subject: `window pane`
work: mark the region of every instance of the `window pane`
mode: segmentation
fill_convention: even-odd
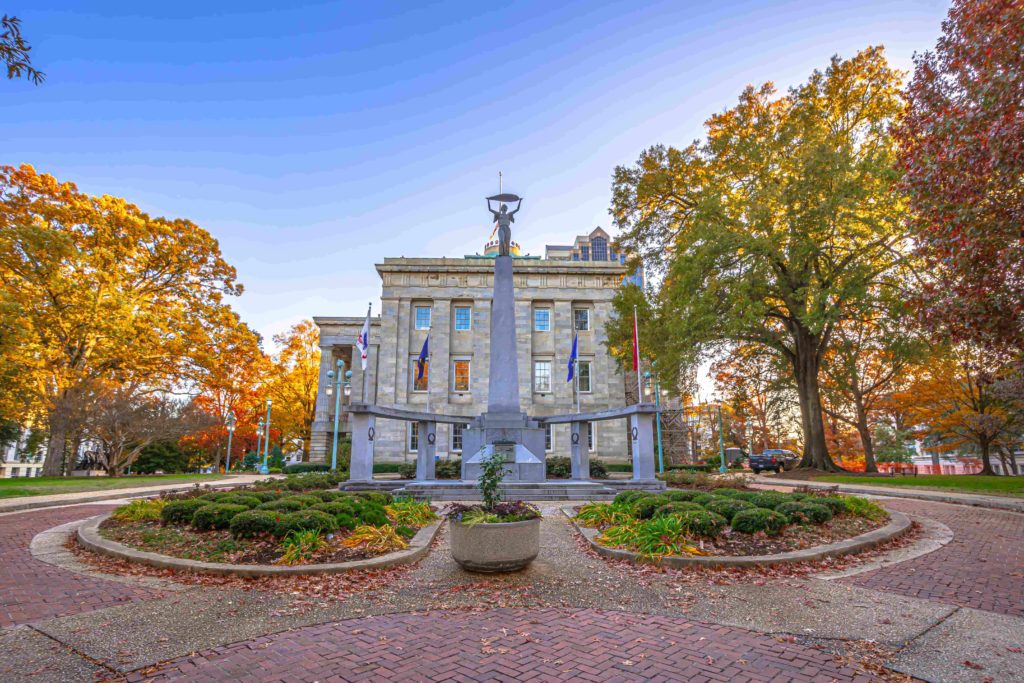
[[[535,361],[534,368],[534,381],[535,379],[534,390],[537,392],[549,392],[551,389],[551,361]]]
[[[545,452],[551,452],[553,449],[553,434],[554,426],[547,423],[545,433]]]
[[[409,422],[409,436],[408,451],[418,451],[418,422]]]
[[[431,307],[422,306],[422,307],[415,307],[415,328],[421,330],[426,330],[430,328],[431,322]]]
[[[452,424],[452,433],[451,450],[458,452],[462,452],[462,439],[465,426],[464,424]]]
[[[429,369],[429,361],[425,362],[423,372],[422,378],[418,379],[417,376],[418,371],[416,359],[414,358],[411,364],[411,374],[413,385],[413,391],[428,391]]]
[[[582,393],[586,393],[591,392],[591,361],[578,361],[579,381],[579,391]]]
[[[535,331],[542,332],[550,331],[550,309],[535,309],[534,313],[535,325]]]
[[[587,427],[588,450],[592,453],[595,449],[595,428],[593,422],[587,422]]]
[[[589,247],[583,246],[581,249],[581,261],[590,261],[590,251]]]
[[[459,331],[466,331],[471,329],[471,309],[468,307],[457,307],[455,310],[455,329]]]
[[[590,329],[589,320],[589,309],[574,309],[573,313],[574,319],[574,329],[578,331],[587,331]]]
[[[596,237],[591,241],[592,257],[593,261],[608,261],[607,248],[607,241],[602,237]]]
[[[453,377],[453,387],[456,392],[465,392],[470,390],[470,361],[466,360],[458,360],[454,362]]]

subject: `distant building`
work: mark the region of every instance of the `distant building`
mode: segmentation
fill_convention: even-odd
[[[611,239],[607,232],[599,226],[587,235],[578,235],[572,245],[545,245],[545,260],[560,261],[591,262],[613,262],[625,266],[627,258],[625,254],[618,253],[612,248]],[[622,284],[630,283],[643,287],[643,272],[639,270],[631,274],[624,274]]]

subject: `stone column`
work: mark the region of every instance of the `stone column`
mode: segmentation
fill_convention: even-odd
[[[436,423],[432,421],[418,421],[418,442],[416,476],[417,481],[435,480],[436,428]]]
[[[349,481],[373,481],[373,457],[376,434],[375,423],[375,416],[365,413],[351,413],[352,425],[352,443],[350,463],[350,472]]]
[[[646,481],[655,480],[655,450],[654,427],[654,414],[641,413],[630,416],[630,431],[632,442],[633,466],[633,481]]]
[[[332,397],[327,396],[326,390],[330,383],[327,373],[335,368],[335,361],[333,355],[333,344],[319,347],[321,354],[314,421],[323,422],[328,421],[330,417],[331,403]]]
[[[572,422],[570,434],[571,470],[571,479],[576,480],[589,480],[590,476],[589,455],[589,449],[587,441],[587,422]]]
[[[497,256],[495,262],[491,333],[491,350],[487,412],[492,413],[517,414],[521,413],[519,385],[512,258],[508,256]]]

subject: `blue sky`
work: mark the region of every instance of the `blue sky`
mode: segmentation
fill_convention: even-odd
[[[13,0],[0,11],[21,17],[36,65],[48,74],[44,86],[0,80],[0,164],[28,163],[94,194],[122,195],[153,214],[191,218],[214,234],[247,289],[234,306],[266,338],[311,315],[361,315],[380,290],[373,264],[386,256],[460,256],[480,250],[491,229],[482,198],[497,191],[497,172],[504,171],[505,189],[525,196],[514,235],[527,251],[540,255],[545,243],[564,243],[600,224],[608,229],[611,172],[654,143],[682,145],[701,135],[705,118],[733,104],[743,85],[771,80],[781,88],[800,82],[835,54],[847,56],[870,44],[883,44],[893,64],[908,70],[912,53],[933,47],[949,4],[935,0],[788,2],[641,2],[397,3],[65,2]]]

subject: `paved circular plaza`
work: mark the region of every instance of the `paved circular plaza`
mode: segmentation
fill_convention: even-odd
[[[992,509],[888,498],[884,505],[911,515],[922,527],[913,542],[874,555],[860,566],[754,572],[664,572],[609,563],[586,550],[556,507],[546,508],[540,557],[526,572],[492,578],[465,573],[449,559],[444,531],[429,555],[417,565],[355,576],[255,581],[181,577],[154,570],[83,561],[64,546],[75,523],[113,508],[108,502],[0,515],[0,680],[11,681],[593,681],[859,681],[887,680],[1024,681],[1024,515]]]

